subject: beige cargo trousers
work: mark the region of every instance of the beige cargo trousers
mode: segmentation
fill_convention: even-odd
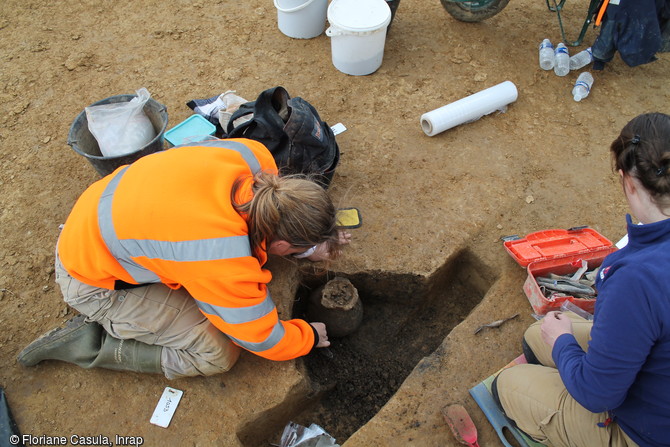
[[[97,322],[113,337],[119,339],[134,339],[147,344],[162,346],[161,359],[161,369],[168,379],[200,375],[210,375],[228,371],[238,359],[240,348],[214,326],[208,320],[199,310],[195,301],[183,287],[175,290],[161,284],[155,284],[122,290],[110,290],[91,286],[81,282],[69,275],[56,255],[55,270],[56,282],[60,287],[66,303],[87,317],[87,321]]]
[[[603,426],[608,417],[608,413],[593,413],[583,407],[571,397],[561,379],[552,357],[550,348],[541,337],[541,321],[537,321],[527,329],[524,338],[542,365],[523,364],[505,369],[498,375],[497,388],[500,401],[507,416],[513,420],[519,428],[536,440],[548,446],[559,447],[632,447],[638,445],[626,435],[615,421]],[[573,332],[577,341],[582,348],[587,352],[592,322],[567,311],[572,321]]]

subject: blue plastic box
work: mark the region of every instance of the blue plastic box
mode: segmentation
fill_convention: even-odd
[[[194,114],[171,129],[165,132],[165,140],[172,146],[177,146],[182,144],[195,142],[209,139],[216,133],[216,126],[200,115]]]

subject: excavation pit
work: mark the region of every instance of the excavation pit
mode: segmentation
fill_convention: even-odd
[[[309,381],[310,394],[300,397],[302,402],[284,402],[275,409],[274,414],[266,414],[238,434],[245,446],[252,447],[278,444],[284,425],[290,421],[306,426],[314,423],[322,427],[341,444],[379,412],[421,360],[435,351],[454,327],[464,320],[485,295],[495,279],[490,270],[469,252],[464,252],[430,276],[376,272],[349,274],[335,272],[303,278],[297,292],[293,310],[293,317],[307,319],[310,296],[334,278],[344,278],[350,281],[357,291],[363,310],[362,322],[356,331],[343,337],[330,336],[331,346],[326,349],[317,349],[300,360]],[[270,427],[269,420],[282,421],[281,426]],[[267,431],[264,438],[258,430],[262,424]]]

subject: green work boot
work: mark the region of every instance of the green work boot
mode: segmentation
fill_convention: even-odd
[[[86,323],[84,315],[77,315],[66,323],[64,327],[54,329],[44,334],[27,346],[18,356],[18,362],[25,366],[33,366],[42,361],[50,359],[60,360],[81,365],[98,350],[101,343],[103,328],[96,323]]]
[[[162,350],[162,346],[150,345],[132,339],[124,340],[111,337],[99,323],[85,321],[85,315],[79,315],[68,321],[65,327],[52,330],[40,337],[25,348],[18,356],[18,362],[25,366],[33,366],[44,360],[58,360],[76,364],[83,368],[99,367],[109,369],[153,373],[161,373],[160,358]]]
[[[161,355],[163,347],[156,345],[151,345],[132,339],[118,339],[111,336],[103,330],[103,339],[99,351],[89,367],[97,367],[115,370],[124,370],[145,373],[162,373],[161,364]]]

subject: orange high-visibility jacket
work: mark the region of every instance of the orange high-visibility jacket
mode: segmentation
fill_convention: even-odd
[[[240,346],[260,356],[274,360],[287,360],[307,354],[316,343],[312,325],[303,320],[281,321],[266,286],[271,279],[271,272],[260,267],[267,261],[267,253],[260,254],[260,260],[252,256],[246,220],[236,212],[231,202],[231,190],[236,179],[242,176],[246,178],[235,199],[240,204],[252,198],[252,174],[261,170],[277,171],[273,157],[262,144],[245,138],[196,143],[189,147],[177,147],[141,158],[91,185],[77,201],[63,228],[58,245],[58,255],[66,270],[75,278],[87,284],[108,289],[122,288],[118,284],[144,284],[161,282],[172,288],[185,287],[211,322]]]

